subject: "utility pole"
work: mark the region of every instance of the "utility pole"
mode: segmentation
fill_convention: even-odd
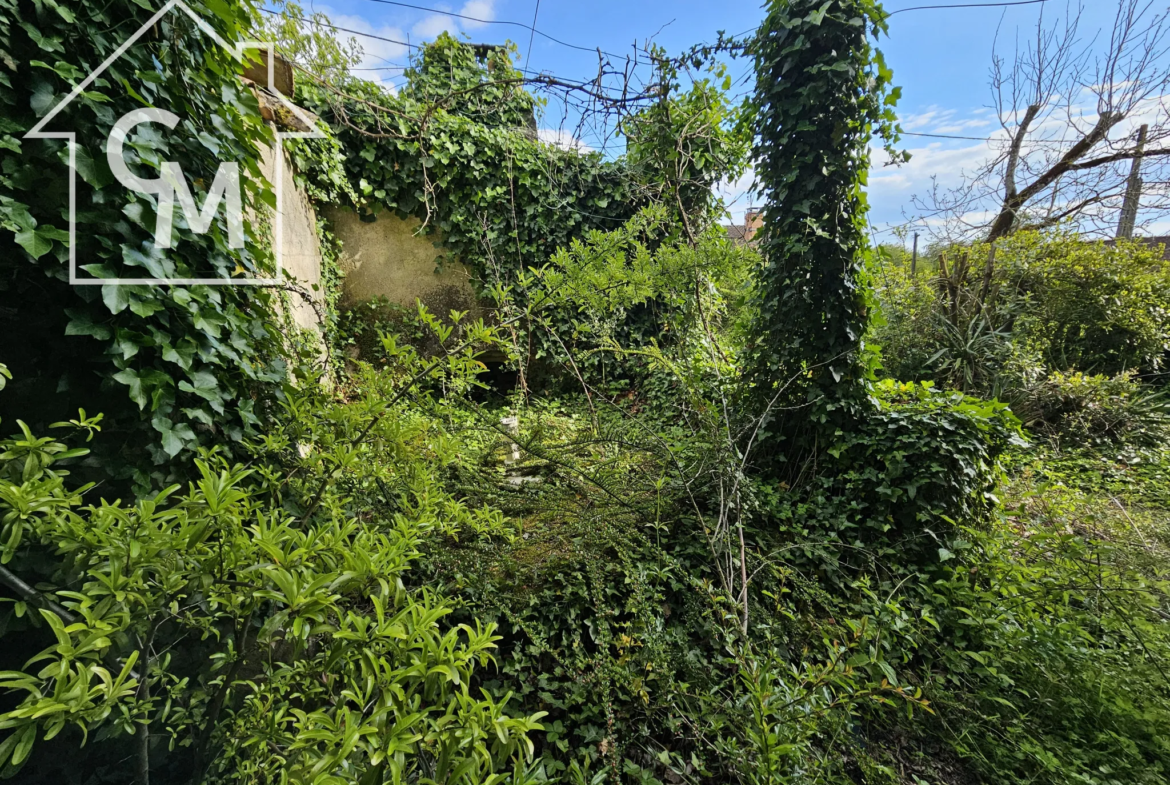
[[[911,278],[916,277],[916,271],[918,251],[918,234],[916,231],[913,236],[913,242],[911,266]]]
[[[1142,187],[1141,173],[1142,159],[1148,131],[1148,124],[1143,124],[1139,129],[1137,144],[1137,153],[1132,163],[1117,231],[1116,239],[1131,239],[1134,231]]]

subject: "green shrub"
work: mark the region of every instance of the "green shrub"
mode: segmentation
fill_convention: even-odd
[[[911,278],[907,264],[898,264],[884,264],[880,274],[871,276],[875,284],[877,313],[870,323],[870,338],[881,350],[882,371],[884,376],[902,381],[927,381],[935,378],[931,362],[941,345],[938,292],[925,276]]]
[[[136,502],[83,499],[91,487],[73,488],[65,464],[87,452],[34,434],[21,422],[17,436],[0,440],[0,580],[12,594],[0,616],[0,687],[7,692],[0,716],[0,777],[20,774],[22,782],[57,782],[76,771],[105,770],[110,781],[127,782],[151,770],[160,782],[271,782],[274,770],[291,782],[435,781],[457,783],[523,782],[539,716],[510,717],[507,694],[494,699],[474,687],[498,640],[490,623],[443,624],[451,609],[431,594],[406,588],[405,577],[427,532],[456,537],[464,530],[509,534],[500,515],[469,508],[442,491],[435,481],[452,448],[422,439],[430,427],[425,419],[385,409],[391,396],[383,386],[371,409],[334,404],[315,390],[286,390],[286,414],[258,441],[249,468],[209,451],[196,463],[197,479],[185,490],[176,485]],[[95,434],[101,420],[83,415],[69,426]]]
[[[1016,394],[1011,407],[1027,428],[1059,447],[1090,448],[1122,443],[1140,446],[1163,444],[1170,435],[1170,401],[1165,393],[1153,390],[1139,383],[1130,371],[1111,377],[1074,372],[1067,374],[1054,372],[1029,389]]]
[[[912,571],[917,564],[937,562],[940,548],[945,548],[957,522],[984,521],[996,502],[994,492],[1000,475],[999,458],[1011,444],[1021,444],[1017,421],[1005,404],[981,401],[955,393],[941,392],[928,383],[897,383],[888,380],[878,384],[875,390],[880,407],[854,430],[838,432],[809,488],[789,494],[800,502],[781,505],[780,520],[805,553],[836,581],[843,580],[842,573],[861,567]]]
[[[1071,234],[1024,232],[998,242],[990,276],[987,269],[989,250],[985,244],[937,251],[936,269],[927,273],[928,264],[912,280],[905,259],[885,264],[874,280],[881,318],[872,325],[870,335],[881,347],[886,376],[903,380],[930,380],[973,394],[1012,397],[1045,369],[1114,375],[1130,370],[1146,373],[1161,371],[1170,342],[1170,266],[1163,262],[1159,248],[1136,241],[1107,246],[1083,241]]]
[[[1022,519],[1024,537],[1016,527],[971,533],[948,577],[932,581],[925,601],[942,632],[928,647],[933,686],[925,688],[941,719],[941,734],[985,780],[1006,783],[1082,783],[1088,785],[1152,784],[1165,782],[1170,771],[1170,685],[1164,665],[1170,655],[1170,639],[1164,619],[1167,585],[1164,578],[1132,569],[1125,549],[1080,537],[1039,516]]]
[[[1160,246],[1152,246],[1140,241],[1120,242],[1112,246],[1087,242],[1072,234],[1021,233],[1006,240],[998,249],[997,264],[1004,291],[1026,301],[1014,330],[1041,345],[1049,368],[1115,375],[1127,370],[1160,371],[1170,344],[1170,266],[1163,260]]]

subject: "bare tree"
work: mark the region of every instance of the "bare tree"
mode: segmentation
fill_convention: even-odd
[[[1068,8],[1064,18],[1049,24],[1042,14],[1032,35],[1016,37],[1014,58],[1008,59],[994,52],[990,76],[993,105],[1002,129],[990,142],[994,153],[955,190],[934,189],[925,197],[914,201],[925,216],[945,216],[944,239],[996,239],[1023,228],[1046,228],[1070,219],[1087,233],[1101,233],[1116,226],[1133,160],[1140,156],[1145,170],[1143,200],[1146,222],[1170,213],[1170,95],[1170,61],[1167,43],[1167,14],[1155,7],[1154,0],[1118,0],[1112,30],[1087,31],[1083,29],[1083,4]],[[1138,143],[1137,126],[1149,124],[1144,150]]]

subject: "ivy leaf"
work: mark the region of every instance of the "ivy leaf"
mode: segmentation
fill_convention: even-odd
[[[131,301],[129,287],[117,284],[106,284],[102,286],[102,298],[106,306],[112,314],[118,314],[127,308]]]
[[[80,145],[76,145],[76,150],[74,158],[77,173],[84,182],[96,188],[100,188],[113,182],[112,174],[104,163],[98,164],[88,150]],[[67,164],[69,159],[68,150],[63,148],[59,157]]]
[[[66,313],[72,318],[66,327],[65,333],[68,337],[73,335],[82,336],[90,336],[100,340],[108,340],[112,335],[110,328],[106,326],[93,323],[89,314],[81,309],[67,309]]]
[[[145,409],[148,401],[143,385],[142,380],[133,369],[124,369],[113,376],[114,379],[129,387],[129,394],[132,400],[139,405],[140,409]]]
[[[128,245],[122,245],[122,258],[127,265],[143,268],[148,271],[151,277],[158,278],[169,278],[171,270],[165,264],[159,249],[152,246],[150,254]]]
[[[124,331],[120,331],[117,340],[118,347],[122,353],[123,360],[128,360],[137,354],[141,347],[138,341],[129,335],[124,333]]]
[[[183,423],[170,427],[170,421],[163,418],[158,419],[167,425],[161,428],[159,422],[155,422],[156,429],[160,431],[163,450],[172,458],[182,451],[187,443],[195,441],[195,434],[189,425]]]
[[[168,345],[163,348],[162,356],[165,361],[176,363],[185,370],[189,370],[197,348],[195,344],[191,339],[184,337],[173,345]]]
[[[223,407],[222,403],[223,397],[219,390],[218,381],[213,373],[206,371],[198,371],[190,375],[190,381],[181,381],[178,386],[180,390],[196,394],[211,404],[212,408],[223,414]]]
[[[164,309],[164,305],[156,299],[137,298],[132,300],[129,307],[132,313],[140,317],[147,317]]]
[[[33,259],[37,259],[49,252],[52,248],[52,241],[43,234],[34,229],[25,229],[15,233],[16,242],[26,250]]]
[[[51,52],[60,52],[64,51],[58,39],[50,36],[43,35],[31,22],[23,21],[19,24],[25,31],[36,45],[43,50]]]

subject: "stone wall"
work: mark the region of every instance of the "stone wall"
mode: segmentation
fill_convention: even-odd
[[[373,222],[363,222],[353,210],[326,206],[322,211],[335,235],[342,243],[341,265],[344,275],[342,307],[348,307],[380,297],[407,308],[413,308],[417,298],[438,316],[445,317],[451,310],[470,311],[472,318],[483,314],[468,267],[444,255],[439,234],[418,235],[421,224],[416,218],[402,219],[389,212],[381,212]]]
[[[291,163],[286,154],[280,184],[282,218],[281,225],[281,262],[285,280],[303,294],[289,292],[290,311],[293,321],[299,328],[321,332],[322,328],[319,315],[324,313],[324,293],[321,287],[322,267],[322,254],[316,229],[317,213],[307,196],[296,187]],[[262,153],[261,167],[263,173],[276,188],[275,157],[273,149],[267,149]],[[271,230],[276,231],[275,220]]]

